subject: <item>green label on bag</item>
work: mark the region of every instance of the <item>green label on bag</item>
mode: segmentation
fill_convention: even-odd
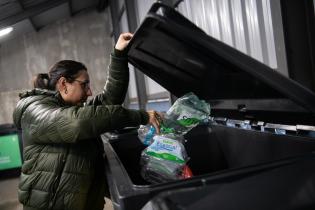
[[[183,118],[179,120],[177,120],[176,119],[175,124],[172,125],[175,127],[176,127],[176,125],[182,126],[182,127],[189,128],[196,125],[200,122],[200,120],[196,118]],[[175,128],[171,127],[168,127],[164,124],[162,124],[160,129],[161,133],[165,134],[176,133],[176,132]],[[182,128],[183,131],[184,128]]]
[[[170,128],[163,125],[162,124],[160,129],[161,133],[167,134],[174,133],[175,133],[175,132],[174,128]]]
[[[156,153],[151,151],[147,151],[146,154],[154,157],[160,158],[162,159],[171,161],[181,163],[185,163],[185,161],[171,154],[167,153]]]
[[[182,151],[183,147],[181,143],[176,140],[161,136],[155,136],[154,138],[154,142],[146,149],[145,153],[150,156],[162,159],[180,163],[184,163],[185,161],[183,157]]]
[[[184,118],[176,121],[178,122],[178,123],[183,126],[188,127],[199,123],[201,121],[195,118]]]

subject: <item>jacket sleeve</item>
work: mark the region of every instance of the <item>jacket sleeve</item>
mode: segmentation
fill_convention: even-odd
[[[37,143],[74,143],[87,139],[94,138],[107,131],[130,126],[137,126],[140,124],[146,124],[148,120],[148,114],[144,111],[132,110],[126,109],[119,105],[101,105],[97,106],[93,105],[81,107],[76,106],[68,107],[54,107],[50,105],[38,104],[34,103],[27,109],[33,111],[25,111],[22,122],[22,128],[28,137]]]
[[[113,53],[111,54],[110,59],[111,59],[107,78],[103,91],[87,103],[87,105],[121,105],[124,101],[127,92],[129,81],[129,77],[128,62],[126,52],[122,51],[119,51],[115,49]]]

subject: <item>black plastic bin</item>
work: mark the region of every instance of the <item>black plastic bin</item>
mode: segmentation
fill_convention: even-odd
[[[314,167],[315,135],[315,94],[292,80],[285,77],[269,67],[209,36],[173,9],[159,3],[155,3],[150,10],[128,46],[128,59],[130,63],[168,90],[175,96],[179,97],[189,92],[193,92],[200,98],[210,103],[211,107],[211,114],[208,125],[203,125],[193,129],[186,135],[187,141],[185,147],[190,158],[188,163],[194,175],[191,179],[182,180],[153,185],[143,180],[140,174],[140,161],[141,153],[144,147],[137,137],[136,129],[121,133],[107,133],[102,136],[107,159],[106,166],[106,173],[113,204],[115,209],[140,209],[153,198],[151,208],[160,198],[162,203],[166,201],[168,193],[173,196],[178,192],[183,192],[183,204],[191,189],[191,193],[207,193],[208,187],[230,184],[236,198],[239,193],[249,197],[252,191],[233,188],[238,181],[242,179],[244,185],[252,183],[246,180],[255,177],[256,185],[269,184],[266,180],[270,179],[272,183],[282,182],[287,183],[288,191],[292,186],[292,176],[287,175],[290,171],[289,165],[294,165],[294,170],[300,166],[305,169],[308,162],[310,167]],[[309,184],[291,188],[292,192],[287,195],[279,196],[279,203],[291,200],[297,201],[291,208],[315,207],[315,199],[298,199],[302,191],[307,191],[310,198],[315,198],[314,181],[315,177],[314,170],[301,170],[300,178],[307,177]],[[283,185],[270,185],[270,189],[281,193]],[[264,189],[254,189],[258,196],[264,196]],[[253,198],[251,204],[251,209],[258,205]],[[269,203],[265,209],[278,209]],[[233,209],[245,209],[246,205],[237,206]],[[209,198],[209,207],[216,206]],[[283,209],[289,209],[289,205],[283,205]],[[206,209],[207,201],[203,201]],[[174,200],[171,196],[170,205]],[[277,170],[281,172],[274,175]]]
[[[145,203],[159,193],[176,189],[203,186],[212,181],[218,179],[228,180],[228,177],[233,176],[236,172],[240,176],[252,176],[255,174],[265,173],[285,163],[281,162],[275,164],[273,161],[301,155],[315,151],[315,142],[313,138],[282,135],[278,135],[271,133],[248,130],[244,130],[239,128],[231,128],[219,125],[213,125],[208,127],[204,126],[200,126],[194,129],[186,136],[187,142],[185,145],[190,160],[188,163],[194,175],[195,178],[167,183],[152,185],[144,180],[140,174],[140,161],[141,153],[144,148],[143,144],[138,140],[135,132],[120,135],[114,134],[107,134],[102,137],[105,142],[105,151],[108,159],[107,172],[112,199],[115,209],[141,209]],[[313,182],[315,182],[315,173]]]
[[[143,210],[199,210],[217,209],[224,210],[238,209],[275,210],[314,209],[315,159],[315,154],[307,155],[297,158],[291,158],[286,160],[274,162],[274,168],[264,171],[253,173],[249,175],[243,174],[230,174],[229,177],[224,177],[208,180],[207,185],[200,187],[185,188],[167,191],[161,193],[148,202],[143,208]]]

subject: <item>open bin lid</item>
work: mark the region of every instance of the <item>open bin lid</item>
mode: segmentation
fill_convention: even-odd
[[[193,92],[201,98],[209,101],[213,109],[238,110],[242,109],[281,112],[285,112],[306,113],[314,118],[315,110],[315,94],[311,91],[294,81],[285,77],[271,68],[227,45],[209,36],[179,13],[172,8],[156,2],[149,11],[145,19],[137,30],[129,45],[128,54],[129,62],[169,91],[177,97],[181,96],[188,92]]]

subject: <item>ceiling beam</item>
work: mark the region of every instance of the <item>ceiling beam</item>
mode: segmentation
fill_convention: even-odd
[[[26,9],[22,12],[11,16],[4,19],[0,20],[0,28],[2,28],[10,26],[25,19],[30,18],[39,14],[50,9],[65,3],[69,3],[69,0],[55,0],[53,1],[47,1],[39,4],[30,8]]]
[[[31,17],[29,18],[28,18],[31,24],[35,31],[38,31],[38,29],[35,25]],[[24,13],[25,10],[25,7],[22,1],[23,0],[17,0],[17,1],[21,7]]]
[[[68,0],[69,7],[69,11],[71,18],[74,14],[73,8],[73,4],[72,0]]]
[[[109,4],[109,1],[107,0],[99,0],[97,4],[97,11],[100,12],[104,11]]]

